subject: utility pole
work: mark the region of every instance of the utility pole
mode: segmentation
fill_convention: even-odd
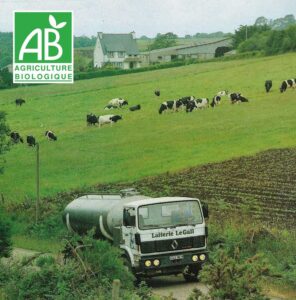
[[[39,215],[40,196],[40,176],[39,169],[40,165],[39,152],[39,143],[36,143],[36,197],[37,195],[36,204],[36,224],[38,223]]]
[[[246,41],[248,38],[248,28],[246,24],[246,33],[245,31],[246,35]]]

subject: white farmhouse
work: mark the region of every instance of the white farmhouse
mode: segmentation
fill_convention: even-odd
[[[109,34],[98,32],[97,40],[94,51],[94,67],[100,68],[104,66],[104,64],[109,63],[118,68],[124,69],[128,69],[139,68],[141,63],[139,55],[139,51],[137,45],[134,32],[127,34]]]

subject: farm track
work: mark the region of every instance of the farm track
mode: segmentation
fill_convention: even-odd
[[[162,195],[165,193],[172,196],[183,195],[181,196],[197,197],[207,202],[212,210],[219,210],[221,203],[228,206],[229,209],[237,212],[245,210],[255,218],[269,224],[286,227],[296,227],[296,148],[289,149],[278,149],[265,151],[253,156],[229,160],[221,163],[215,163],[193,168],[177,173],[172,174],[168,173],[163,175],[135,182],[134,185],[140,190],[147,192],[147,190],[154,194]]]

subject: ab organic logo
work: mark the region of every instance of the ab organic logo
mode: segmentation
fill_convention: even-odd
[[[13,83],[73,83],[73,32],[72,12],[19,12],[14,12],[14,50]]]

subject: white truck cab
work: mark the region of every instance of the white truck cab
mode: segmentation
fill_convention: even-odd
[[[98,238],[103,238],[111,241],[113,245],[122,249],[125,263],[137,277],[150,277],[162,275],[183,273],[185,279],[189,281],[196,279],[199,271],[208,258],[207,243],[208,230],[204,219],[208,217],[207,207],[201,205],[200,199],[184,197],[168,197],[152,198],[140,195],[136,192],[132,193],[130,189],[129,192],[121,195],[88,195],[75,199],[64,210],[64,221],[69,229],[82,233],[94,227]]]

